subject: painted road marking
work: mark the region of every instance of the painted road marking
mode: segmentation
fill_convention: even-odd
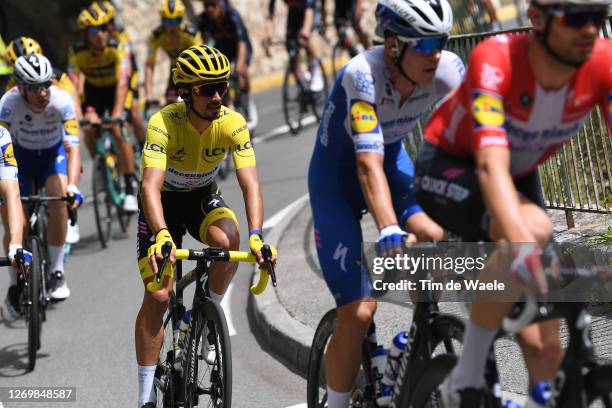
[[[285,124],[258,136],[253,137],[252,141],[254,145],[255,144],[267,141],[267,140],[275,138],[281,136],[290,132],[289,126]],[[312,115],[302,118],[302,126],[307,126],[316,122],[316,117]]]
[[[286,407],[287,408],[307,408],[307,403],[301,403],[303,404],[292,405],[294,406]]]
[[[221,303],[221,306],[224,312],[226,319],[229,333],[230,337],[235,335],[237,333],[233,324],[232,316],[231,314],[230,299],[233,288],[233,284],[230,284]]]
[[[274,228],[286,215],[289,212],[296,207],[302,205],[304,201],[308,199],[309,194],[305,194],[275,214],[264,222],[263,229],[265,230]]]

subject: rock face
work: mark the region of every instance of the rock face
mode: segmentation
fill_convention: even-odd
[[[6,42],[20,35],[32,36],[40,42],[45,52],[55,65],[65,68],[67,61],[67,49],[78,37],[76,18],[81,8],[89,4],[89,0],[0,0],[0,32]],[[271,59],[266,57],[260,45],[265,33],[268,0],[230,0],[231,4],[241,13],[250,35],[254,50],[251,74],[257,76],[281,70],[286,66],[287,55],[283,45],[273,47]],[[132,38],[138,57],[139,66],[143,68],[146,55],[146,40],[152,30],[160,24],[158,9],[160,0],[113,0],[120,10],[120,14],[124,24]],[[337,37],[332,22],[334,0],[327,0],[328,28],[325,37],[321,37],[318,33],[314,35],[316,46],[322,56],[329,56]],[[286,25],[287,7],[283,0],[277,0],[274,24],[274,41],[283,41]],[[371,34],[374,28],[374,11],[377,0],[364,0],[364,25]],[[164,87],[169,68],[164,55],[159,55],[156,70],[156,83]],[[193,15],[202,12],[202,0],[187,0],[189,13]],[[144,71],[141,75],[141,81],[144,76]]]

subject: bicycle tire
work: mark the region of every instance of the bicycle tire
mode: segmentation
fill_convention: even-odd
[[[428,326],[431,342],[428,349],[432,351],[433,355],[416,359],[419,361],[423,361],[425,365],[431,358],[435,358],[436,351],[440,345],[443,345],[445,354],[457,354],[452,343],[454,341],[462,342],[465,329],[465,325],[463,321],[457,317],[449,314],[440,314],[431,321]],[[411,384],[415,384],[407,378],[398,378],[398,384],[396,390],[399,388],[395,402],[395,406],[401,407],[408,406],[411,398]],[[400,375],[408,376],[413,372],[420,372],[419,367],[406,367],[402,370],[400,367]]]
[[[586,375],[584,383],[586,389],[587,399],[589,406],[594,402],[601,401],[601,405],[606,408],[612,408],[612,365],[603,365],[592,368]]]
[[[174,408],[178,406],[177,393],[179,382],[179,377],[174,368],[174,349],[173,344],[174,338],[173,327],[174,325],[170,317],[173,308],[168,308],[165,313],[163,319],[164,324],[163,333],[163,341],[160,349],[159,360],[156,369],[154,383],[156,391],[156,408]]]
[[[199,405],[199,399],[207,394],[213,407],[220,407],[227,408],[231,407],[232,393],[232,376],[231,343],[227,324],[223,310],[217,302],[211,299],[205,299],[196,307],[192,316],[192,326],[189,332],[189,339],[184,361],[184,379],[185,389],[184,396],[185,408],[191,408]],[[207,352],[202,349],[204,336],[208,336],[209,322],[213,324],[216,349],[215,363],[211,366],[203,360],[202,353]],[[209,383],[207,388],[203,382]],[[205,362],[199,365],[200,360]],[[211,406],[208,402],[205,406]],[[200,376],[203,371],[204,375]]]
[[[296,135],[300,132],[302,125],[302,120],[304,111],[303,106],[304,94],[305,92],[300,83],[295,76],[291,69],[291,63],[286,70],[283,85],[282,101],[283,105],[283,112],[285,121],[289,128],[291,134]],[[292,116],[290,104],[296,104],[297,109],[297,113],[296,117]],[[290,93],[291,86],[297,90],[297,96],[293,97]]]
[[[96,156],[93,162],[92,181],[92,192],[96,225],[99,240],[103,248],[107,248],[109,244],[111,236],[112,220],[112,204],[110,199],[106,174],[106,164],[102,156]]]
[[[320,71],[322,75],[323,81],[324,86],[322,91],[318,92],[309,92],[310,98],[310,103],[313,113],[316,118],[317,122],[319,122],[323,115],[323,110],[329,94],[329,84],[327,76],[323,65],[320,59],[316,58],[316,62],[319,67]]]
[[[40,285],[42,277],[42,258],[41,247],[40,243],[36,237],[30,236],[27,243],[32,256],[32,263],[27,274],[28,291],[27,296],[28,300],[26,316],[26,321],[28,328],[28,370],[33,371],[36,364],[37,350],[40,349],[41,341],[40,335],[41,331],[42,320],[40,304],[41,296]]]
[[[453,354],[442,354],[431,359],[420,373],[420,378],[414,390],[414,392],[407,407],[412,408],[427,408],[442,407],[437,390],[439,386],[450,373],[459,358]]]
[[[118,221],[122,233],[126,233],[129,227],[131,220],[131,215],[133,214],[124,211],[122,206],[123,204],[123,200],[114,201]],[[122,174],[118,171],[112,171],[110,168],[106,171],[110,171],[110,175],[109,179],[113,184],[114,190],[118,195],[120,191],[125,191],[122,187]],[[115,167],[117,162],[115,159]]]
[[[336,321],[336,310],[332,309],[326,313],[320,321],[315,332],[309,355],[307,374],[307,408],[321,408],[326,407],[327,402],[325,372],[323,361],[328,341],[335,327]],[[365,385],[366,383],[363,364],[355,381],[349,407],[366,407],[375,406],[373,401],[369,400],[366,396]]]

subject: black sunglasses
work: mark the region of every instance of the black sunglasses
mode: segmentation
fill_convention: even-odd
[[[583,28],[586,25],[591,21],[598,28],[602,27],[607,17],[607,11],[605,10],[568,9],[548,9],[547,12],[552,15],[560,19],[560,20],[565,26],[577,29]]]
[[[28,84],[24,84],[25,89],[28,91],[33,93],[37,93],[43,91],[47,91],[52,85],[52,83],[53,82],[49,81],[44,83],[35,85]]]
[[[224,95],[228,88],[228,82],[217,82],[219,83],[207,84],[203,84],[192,87],[193,93],[196,96],[213,97],[217,92],[220,97]]]

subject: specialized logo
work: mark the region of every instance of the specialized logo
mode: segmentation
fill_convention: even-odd
[[[503,102],[499,97],[484,93],[475,92],[472,107],[472,112],[476,127],[501,127],[504,123],[504,115]]]
[[[66,105],[63,109],[63,115],[64,119],[67,119],[75,116],[74,112],[73,107],[70,105]]]
[[[374,79],[371,73],[361,71],[357,70],[355,77],[355,87],[358,92],[364,93],[370,95],[373,93],[374,87]]]
[[[378,126],[378,120],[374,106],[364,101],[356,101],[352,103],[350,112],[351,118],[351,126],[354,133],[368,133],[374,131]]]
[[[504,80],[505,76],[502,70],[498,67],[491,65],[485,62],[482,66],[481,77],[480,79],[481,85],[490,90],[499,91],[499,86]]]
[[[13,145],[10,143],[7,144],[1,147],[3,158],[4,167],[5,166],[10,166],[17,167],[17,163],[15,157],[13,149]]]
[[[73,119],[69,120],[64,123],[64,128],[65,132],[71,135],[78,135],[79,133],[79,129],[77,121]]]

